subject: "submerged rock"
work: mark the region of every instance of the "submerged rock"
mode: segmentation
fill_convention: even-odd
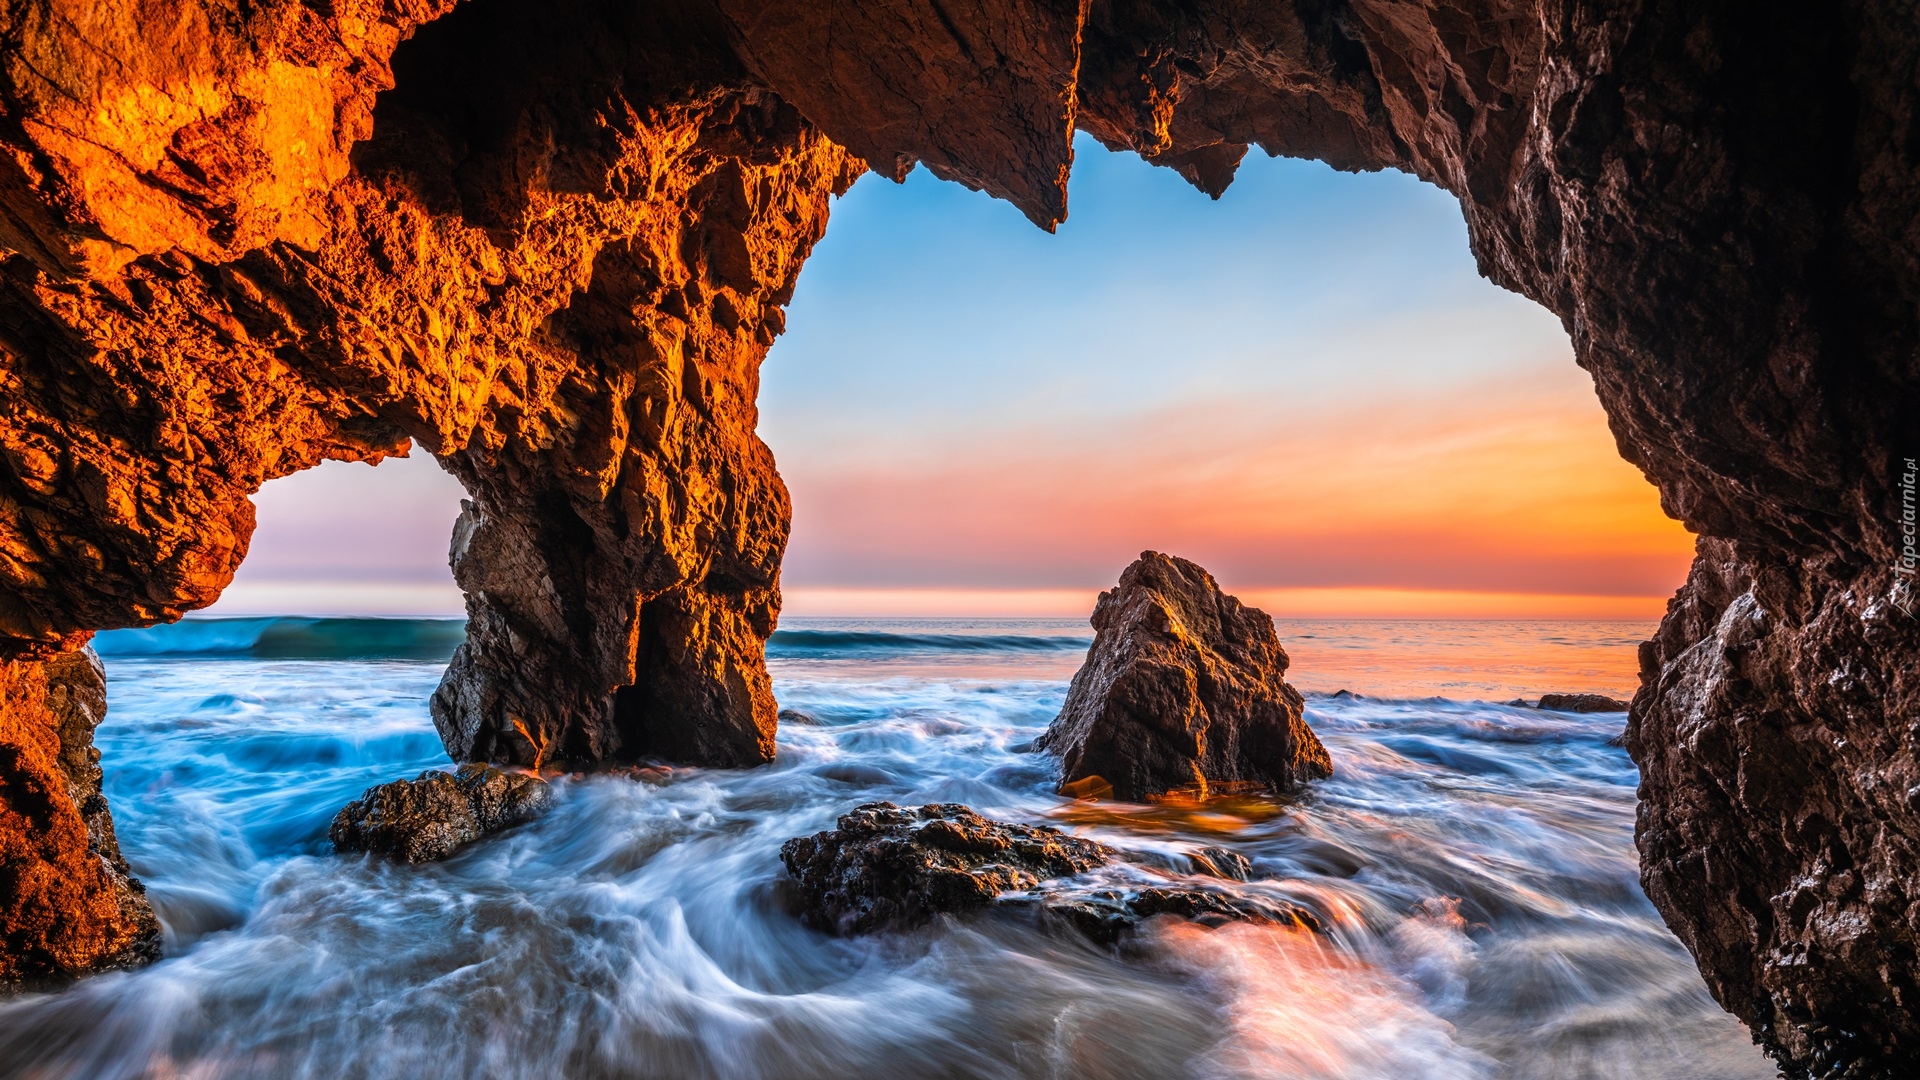
[[[1064,923],[1101,942],[1109,944],[1146,919],[1165,914],[1210,925],[1239,920],[1286,922],[1318,930],[1319,923],[1308,911],[1282,901],[1241,896],[1214,889],[1161,886],[1133,889],[1064,887],[1056,880],[1082,874],[1118,859],[1114,849],[1046,827],[993,821],[958,803],[903,807],[884,802],[863,805],[840,817],[835,830],[789,840],[782,846],[781,858],[798,887],[800,919],[808,925],[833,934],[852,935],[924,925],[938,915],[998,908],[1026,912]],[[1244,879],[1251,867],[1242,856],[1217,848],[1203,848],[1194,861],[1214,876]]]
[[[1109,788],[1113,797],[1132,801],[1165,791],[1250,783],[1284,790],[1333,773],[1328,753],[1303,719],[1303,698],[1284,678],[1289,662],[1269,616],[1223,593],[1208,572],[1188,560],[1148,551],[1124,571],[1116,588],[1101,593],[1091,620],[1097,635],[1085,663],[1074,676],[1065,705],[1037,746],[1063,758],[1062,790],[1083,791]]]
[[[1210,927],[1242,922],[1288,925],[1317,932],[1322,928],[1318,918],[1302,907],[1282,901],[1204,889],[1151,887],[1130,891],[1108,890],[1008,898],[1004,903],[1011,907],[1033,907],[1039,916],[1071,927],[1090,939],[1101,944],[1115,944],[1144,921],[1162,915]]]
[[[453,773],[433,769],[412,780],[400,780],[374,787],[339,812],[332,824],[329,835],[338,852],[367,851],[414,863],[443,859],[467,843],[529,820],[550,804],[552,796],[550,785],[533,775],[508,771],[492,766],[469,763]]]
[[[1536,708],[1543,710],[1582,713],[1627,712],[1630,705],[1626,702],[1602,695],[1584,693],[1580,694],[1547,694],[1541,698]]]

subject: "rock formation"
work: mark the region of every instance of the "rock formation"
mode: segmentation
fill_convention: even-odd
[[[787,502],[752,421],[756,369],[828,203],[864,163],[896,177],[915,164],[1005,197],[1048,227],[1063,215],[1074,130],[1139,153],[1217,194],[1251,144],[1352,169],[1400,167],[1457,194],[1483,272],[1561,315],[1627,458],[1660,487],[1665,507],[1710,541],[1646,657],[1629,743],[1645,774],[1641,843],[1647,887],[1718,993],[1796,1071],[1909,1069],[1920,1056],[1920,1018],[1907,977],[1920,935],[1912,915],[1917,631],[1896,574],[1903,463],[1920,452],[1920,24],[1906,0],[1807,5],[1665,0],[1193,0],[884,0],[851,6],[790,0],[213,2],[20,0],[0,18],[0,640],[29,667],[93,629],[163,621],[213,600],[244,553],[258,484],[329,458],[375,459],[414,440],[463,479],[473,498],[454,550],[474,629],[435,706],[455,756],[543,766],[654,756],[745,764],[765,758],[774,715],[758,647],[775,619]],[[110,881],[62,862],[102,912]]]
[[[1223,593],[1209,573],[1189,561],[1149,551],[1124,570],[1116,588],[1101,593],[1091,619],[1096,635],[1086,661],[1075,675],[1062,711],[1035,746],[1062,757],[1062,789],[1076,791],[1095,786],[1117,798],[1135,801],[1172,790],[1193,789],[1203,794],[1218,785],[1255,784],[1284,790],[1333,773],[1328,753],[1303,719],[1303,698],[1283,678],[1289,662],[1269,616]]]
[[[1625,712],[1629,709],[1629,703],[1602,695],[1581,693],[1583,694],[1548,694],[1543,696],[1535,707],[1542,710],[1582,713]]]
[[[400,780],[376,786],[338,812],[330,828],[330,840],[340,852],[371,852],[411,863],[441,860],[470,842],[533,819],[553,801],[550,785],[535,776],[477,763],[464,765],[452,773],[433,769],[412,780]]]
[[[48,986],[74,974],[148,963],[160,954],[160,930],[140,883],[132,877],[120,851],[101,787],[102,774],[91,734],[106,713],[106,689],[99,659],[84,647],[40,659],[0,664],[0,825],[0,988]]]
[[[956,803],[904,808],[885,802],[862,805],[839,818],[835,830],[789,840],[781,848],[781,858],[805,899],[801,918],[816,928],[843,935],[869,933],[883,928],[921,926],[938,914],[984,908],[996,902],[1002,893],[1033,888],[1042,880],[1082,873],[1110,861],[1113,853],[1104,846],[1048,828],[993,822]]]
[[[1641,649],[1642,683],[1631,712],[1626,743],[1643,771],[1638,829],[1645,888],[1700,963],[1711,990],[1787,1060],[1814,1076],[1895,1076],[1915,1060],[1914,1025],[1920,1001],[1920,833],[1920,627],[1880,590],[1832,590],[1826,573],[1720,540],[1702,539],[1694,568],[1655,637]]]
[[[837,829],[786,841],[780,854],[797,887],[801,920],[818,929],[844,936],[923,926],[937,916],[994,909],[1032,914],[1071,927],[1098,942],[1111,945],[1147,919],[1165,915],[1213,926],[1230,921],[1261,921],[1319,929],[1318,919],[1303,908],[1282,901],[1172,884],[1120,889],[1100,886],[1039,888],[1054,879],[1083,874],[1117,858],[1111,848],[1052,829],[990,820],[957,803],[905,808],[884,802],[863,805],[838,818]],[[1210,847],[1193,858],[1196,866],[1217,876],[1245,878],[1245,858]],[[1222,864],[1241,873],[1218,873]]]

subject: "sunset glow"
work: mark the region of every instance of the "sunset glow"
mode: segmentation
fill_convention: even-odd
[[[1218,204],[1190,190],[1171,173],[1083,142],[1074,177],[1073,216],[1055,237],[1034,230],[1012,207],[918,173],[901,187],[867,176],[841,202],[807,269],[763,376],[760,425],[793,494],[794,528],[782,579],[791,616],[1086,616],[1096,595],[1143,548],[1174,552],[1208,566],[1228,589],[1281,618],[1657,618],[1691,558],[1691,536],[1661,512],[1654,488],[1618,455],[1604,416],[1556,318],[1477,276],[1452,198],[1403,174],[1344,175],[1314,163],[1254,158]],[[217,612],[459,614],[444,551],[461,490],[423,455],[381,466],[331,465],[266,487],[253,552]]]

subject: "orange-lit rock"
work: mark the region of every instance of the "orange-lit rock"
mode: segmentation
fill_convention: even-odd
[[[121,855],[102,793],[98,751],[92,747],[92,732],[107,711],[105,687],[99,659],[81,647],[43,658],[0,663],[0,818],[0,990],[53,984],[70,975],[149,962],[160,955],[159,927],[138,881],[132,878]]]

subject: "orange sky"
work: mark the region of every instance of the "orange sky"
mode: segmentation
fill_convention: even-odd
[[[790,572],[788,611],[815,614],[1084,612],[1094,587],[1144,547],[1165,550],[1198,560],[1231,588],[1278,616],[1657,618],[1691,558],[1692,538],[1659,510],[1656,491],[1617,454],[1584,374],[1569,363],[1543,367],[1530,378],[1462,386],[1447,396],[1274,416],[1218,403],[1144,415],[1098,439],[1057,440],[1035,430],[956,451],[838,463],[820,475],[794,476],[797,546],[830,551]]]
[[[1252,157],[1219,203],[1194,193],[1169,172],[1082,142],[1073,179],[1072,214],[1057,236],[1037,231],[1009,206],[918,173],[901,187],[868,176],[838,203],[763,372],[760,428],[791,488],[796,518],[783,578],[788,615],[1084,615],[1137,552],[1150,547],[1200,561],[1229,589],[1280,617],[1508,617],[1655,618],[1686,573],[1692,539],[1660,512],[1655,491],[1617,453],[1592,389],[1555,317],[1479,277],[1452,197],[1402,174],[1341,174],[1318,164]],[[444,558],[460,488],[423,458],[381,466],[334,465],[273,483],[259,495],[260,533],[220,612],[460,612]]]

